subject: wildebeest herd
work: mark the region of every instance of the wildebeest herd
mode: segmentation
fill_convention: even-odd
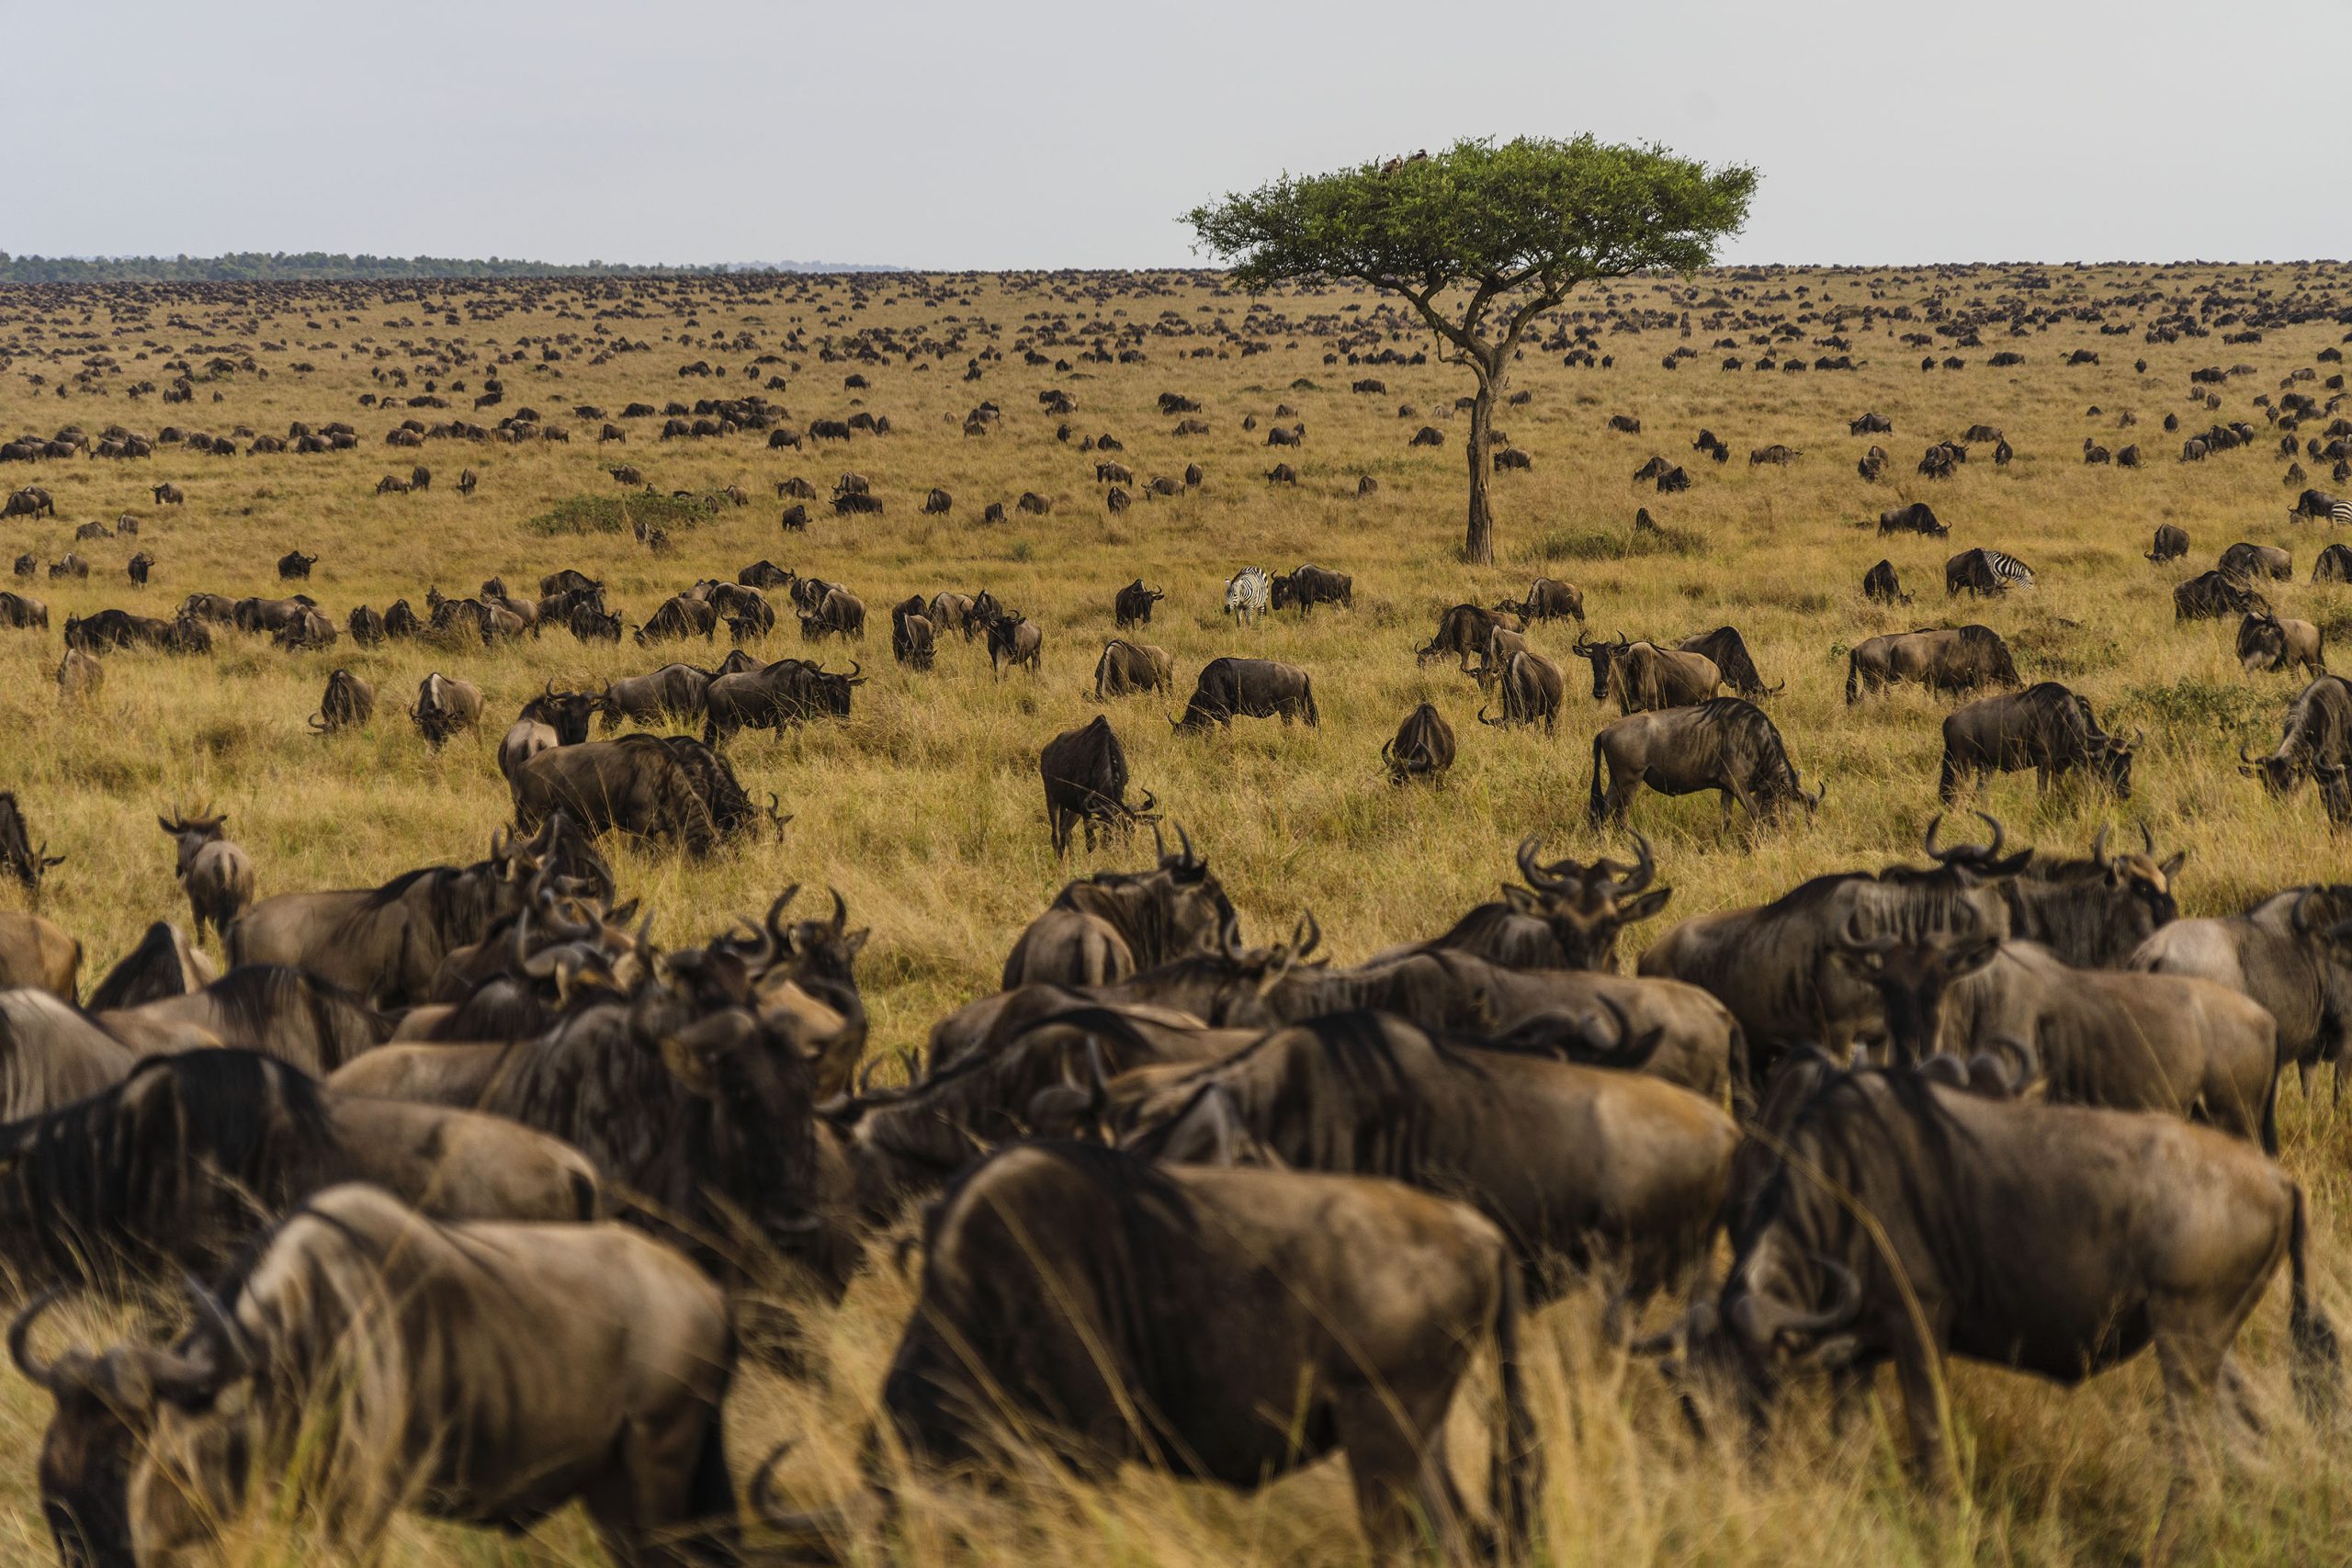
[[[0,1256],[21,1292],[9,1347],[48,1423],[30,1471],[64,1562],[157,1563],[290,1508],[364,1552],[408,1514],[526,1529],[573,1501],[622,1563],[831,1560],[894,1538],[924,1495],[1142,1468],[1248,1490],[1339,1455],[1371,1550],[1520,1555],[1580,1523],[1546,1500],[1577,1438],[1550,1399],[1574,1296],[1600,1303],[1588,1353],[1645,1362],[1612,1397],[1658,1410],[1661,1450],[1765,1428],[1817,1383],[1842,1414],[1892,1365],[1905,1452],[1930,1485],[1968,1484],[1946,1364],[1971,1359],[2075,1383],[2153,1347],[2166,1405],[2154,1555],[2183,1531],[2201,1436],[2244,1403],[2241,1334],[2282,1280],[2283,1440],[2335,1417],[2344,1243],[2307,1178],[2352,1021],[2352,896],[2329,825],[2352,823],[2352,694],[2326,667],[2349,508],[2306,482],[2258,511],[2168,501],[2272,485],[2260,448],[2323,479],[2352,452],[2324,268],[2293,296],[2235,274],[2098,287],[2015,270],[1873,275],[1800,298],[1793,272],[1625,285],[1548,322],[1491,457],[1532,551],[1474,579],[1408,531],[1459,477],[1416,433],[1458,419],[1425,334],[1388,305],[1303,289],[1252,310],[1203,277],[627,281],[593,333],[551,319],[577,285],[84,292],[143,337],[171,308],[204,317],[142,365],[85,365],[37,329],[83,297],[0,301],[10,527],[30,549],[0,605],[13,722],[53,752],[0,777]],[[2165,366],[2086,365],[2030,340],[2075,428],[2177,427],[2178,463],[2053,438],[1982,339],[2089,333],[2090,310]],[[277,767],[356,803],[447,795],[391,856],[328,852],[265,781]],[[854,1397],[830,1471],[796,1462],[825,1432],[744,1427],[742,1388],[783,1376]],[[2046,483],[2078,498],[2132,485],[2131,535],[2048,530],[2004,488]],[[307,519],[225,487],[227,471],[331,475],[335,513]],[[1661,455],[1690,378],[1738,373],[1683,464]],[[832,1365],[833,1322],[888,1310],[887,1366]],[[1753,401],[1758,369],[1826,378],[1837,415]],[[205,387],[231,400],[213,434],[137,416]],[[2221,863],[2199,812],[2276,849]],[[1838,500],[1800,525],[1772,497],[1806,483]],[[2264,367],[2209,366],[2206,332],[2230,333]],[[141,725],[173,771],[112,760]],[[2134,641],[2189,651],[2142,678]]]

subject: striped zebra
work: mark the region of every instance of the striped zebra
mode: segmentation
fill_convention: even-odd
[[[1974,594],[2001,593],[2017,587],[2032,588],[2036,580],[2032,570],[2012,556],[1995,549],[1978,547],[1955,555],[1946,565],[1947,595],[1956,594],[1963,589]]]
[[[1252,624],[1256,618],[1268,613],[1271,607],[1271,579],[1262,567],[1251,566],[1243,569],[1227,581],[1223,608],[1226,614],[1238,616],[1243,625]]]

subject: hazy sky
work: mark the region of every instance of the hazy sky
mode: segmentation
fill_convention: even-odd
[[[1193,260],[1179,214],[1193,202],[1292,170],[1311,171],[1473,135],[1596,133],[1762,170],[1751,222],[1728,259],[1806,262],[2342,257],[2352,254],[2352,200],[2343,189],[2341,63],[2352,51],[2352,2],[2285,0],[2244,12],[2203,0],[1976,0],[1931,7],[1899,0],[1639,0],[1455,5],[967,0],[952,4],[425,0],[392,4],[81,0],[65,15],[0,0],[0,35],[47,39],[12,73],[1,118],[13,156],[0,249],[47,255],[308,250],[645,262],[813,258],[944,267],[1184,265]]]

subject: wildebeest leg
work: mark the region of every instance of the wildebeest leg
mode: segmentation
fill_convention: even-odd
[[[1921,1340],[1914,1330],[1906,1328],[1894,1359],[1904,1402],[1906,1426],[1916,1473],[1925,1489],[1948,1496],[1956,1483],[1945,1441],[1945,1408],[1939,1348]]]
[[[734,1497],[717,1420],[697,1408],[690,1419],[683,1413],[662,1424],[632,1423],[620,1436],[610,1473],[581,1493],[584,1506],[618,1568],[677,1568],[734,1562]]]
[[[1334,1394],[1335,1431],[1344,1448],[1362,1527],[1377,1560],[1410,1553],[1426,1533],[1434,1538],[1444,1561],[1464,1561],[1469,1556],[1464,1527],[1466,1512],[1447,1464],[1442,1428],[1457,1379],[1444,1376],[1434,1391],[1402,1390],[1385,1386],[1354,1386]]]
[[[2186,1331],[2175,1325],[2170,1331],[2161,1326],[2155,1331],[2155,1348],[2165,1386],[2166,1416],[2174,1458],[2174,1472],[2145,1562],[2154,1568],[2168,1562],[2179,1537],[2182,1506],[2193,1486],[2192,1467],[2199,1449],[2195,1431],[2210,1418],[2213,1405],[2213,1391],[2222,1360],[2212,1354],[2209,1336],[2213,1330],[2202,1325]]]

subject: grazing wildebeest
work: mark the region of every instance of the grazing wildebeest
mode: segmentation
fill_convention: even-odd
[[[1483,705],[1476,717],[1485,725],[1507,727],[1542,723],[1547,734],[1555,733],[1564,692],[1564,680],[1557,665],[1537,654],[1523,650],[1512,654],[1499,672],[1498,689],[1502,708],[1501,716],[1489,719]]]
[[[568,817],[593,838],[611,829],[653,842],[676,846],[699,858],[723,842],[756,829],[761,814],[727,763],[706,744],[690,737],[636,734],[542,751],[518,766],[511,784],[517,824],[526,832],[558,817]],[[771,795],[769,819],[782,827]]]
[[[1890,604],[1908,603],[1911,597],[1902,590],[1898,574],[1890,559],[1882,559],[1871,568],[1864,576],[1862,589],[1865,598],[1871,601]]]
[[[1944,750],[1939,785],[1939,797],[1948,804],[1956,797],[1964,776],[1980,782],[1992,773],[2035,769],[2038,787],[2046,791],[2054,779],[2080,767],[2120,799],[2129,799],[2131,767],[2144,731],[2127,745],[2099,728],[2087,702],[2059,682],[2043,682],[2023,691],[1978,699],[1948,715],[1943,725]]]
[[[2311,581],[2314,584],[2322,582],[2352,583],[2352,546],[2335,542],[2323,548],[2315,559]]]
[[[644,724],[659,724],[669,720],[690,722],[704,716],[706,693],[714,677],[710,672],[690,665],[673,662],[647,674],[608,682],[600,695],[601,730],[609,734],[625,718]]]
[[[798,615],[804,640],[816,641],[830,636],[863,640],[866,616],[864,602],[845,590],[829,586],[814,605],[802,609]]]
[[[2229,615],[2268,614],[2270,609],[2269,602],[2245,579],[2212,570],[2177,585],[2173,593],[2177,620],[2217,618]]]
[[[1977,596],[2002,593],[2013,587],[2031,588],[2036,584],[2033,571],[2015,558],[1996,549],[1975,547],[1954,556],[1946,564],[1945,573],[1948,597],[1965,590]]]
[[[2158,564],[2186,556],[2190,548],[2190,538],[2186,530],[2175,525],[2166,524],[2158,526],[2154,532],[2152,547],[2144,558]]]
[[[1520,602],[1498,602],[1495,610],[1517,616],[1528,624],[1562,618],[1573,618],[1580,624],[1584,621],[1583,594],[1575,585],[1547,577],[1538,577],[1532,581],[1525,597]]]
[[[56,516],[53,500],[43,488],[28,486],[12,492],[0,509],[0,517],[30,516]]]
[[[1693,705],[1630,715],[1602,728],[1593,739],[1593,771],[1589,794],[1589,818],[1596,828],[1606,818],[1623,828],[1633,795],[1645,783],[1662,795],[1678,795],[1718,790],[1726,826],[1735,800],[1755,819],[1772,820],[1792,802],[1817,811],[1825,785],[1809,795],[1803,792],[1778,730],[1761,709],[1741,698],[1713,697]]]
[[[22,811],[13,792],[0,792],[0,874],[8,875],[37,895],[41,882],[50,868],[63,863],[65,856],[50,856],[45,840],[36,849]]]
[[[1412,709],[1401,723],[1396,733],[1382,749],[1381,758],[1394,783],[1402,784],[1415,777],[1433,778],[1451,769],[1455,754],[1455,739],[1452,728],[1430,703],[1424,701]]]
[[[1916,682],[1937,693],[1963,693],[1986,685],[2016,687],[2022,684],[2005,640],[1989,627],[1973,624],[1955,628],[1928,629],[1868,637],[1850,650],[1845,694],[1849,705],[1863,694],[1898,682]]]
[[[2268,758],[2256,759],[2240,747],[2240,773],[2261,779],[2267,791],[2282,795],[2291,793],[2306,775],[2317,779],[2332,821],[2342,822],[2352,818],[2352,687],[2340,677],[2322,675],[2311,682],[2290,705],[2279,745]]]
[[[200,942],[208,923],[226,940],[226,932],[254,898],[255,880],[250,855],[223,834],[227,814],[209,815],[180,812],[174,818],[158,818],[158,824],[176,843],[175,875],[189,898],[196,936]]]
[[[1098,716],[1082,728],[1058,734],[1041,750],[1039,763],[1053,847],[1057,858],[1066,853],[1072,828],[1082,824],[1087,852],[1094,851],[1099,837],[1128,831],[1136,821],[1153,821],[1154,796],[1147,790],[1140,805],[1131,806],[1125,799],[1129,775],[1124,750],[1106,716]]]
[[[2335,1065],[2335,1096],[2342,1096],[2347,1044],[2352,1044],[2352,969],[2343,924],[2352,918],[2352,886],[2307,885],[2270,895],[2233,917],[2177,919],[2155,931],[2131,958],[2130,967],[2159,974],[2198,976],[2229,987],[2262,1004],[2277,1021],[2279,1063],[2297,1065],[2307,1092],[2311,1074],[2323,1062]]]
[[[919,1296],[883,1384],[883,1416],[906,1451],[927,1470],[963,1470],[1035,1445],[1081,1475],[1108,1475],[1128,1461],[1247,1489],[1338,1450],[1347,1453],[1362,1528],[1376,1553],[1408,1549],[1431,1530],[1446,1556],[1466,1555],[1469,1514],[1448,1472],[1442,1430],[1475,1348],[1494,1342],[1503,1393],[1490,1508],[1510,1544],[1522,1540],[1539,1461],[1518,1362],[1519,1292],[1511,1254],[1498,1227],[1468,1207],[1395,1183],[1304,1172],[1160,1165],[1086,1145],[1047,1142],[1007,1149],[959,1179],[929,1211]],[[786,1540],[818,1542],[838,1536],[841,1511],[787,1518],[768,1513]],[[1366,1258],[1411,1264],[1366,1274]]]
[[[2335,1377],[2335,1333],[2309,1298],[2305,1198],[2299,1186],[2254,1147],[2170,1116],[2039,1103],[1948,1087],[1922,1071],[1870,1069],[1845,1073],[1816,1058],[1786,1074],[1765,1114],[1771,1140],[1758,1183],[1734,1211],[1732,1267],[1719,1298],[1681,1329],[1642,1348],[1684,1346],[1694,1367],[1725,1376],[1752,1415],[1765,1416],[1784,1378],[1809,1363],[1835,1368],[1849,1388],[1883,1360],[1895,1363],[1915,1463],[1933,1485],[1951,1483],[1943,1422],[1944,1356],[1953,1353],[2073,1383],[2155,1345],[2181,1464],[2151,1560],[2165,1558],[2189,1450],[2188,1425],[2232,1380],[2227,1353],[2284,1260],[2292,1276],[2289,1320],[2299,1391],[2312,1399]]]
[[[2245,672],[2290,671],[2298,667],[2311,673],[2325,673],[2322,632],[2311,622],[2266,615],[2249,615],[2242,620],[2235,637],[2235,651]]]
[[[1182,717],[1170,721],[1178,732],[1200,732],[1213,724],[1228,728],[1234,716],[1279,716],[1286,728],[1298,717],[1313,728],[1320,725],[1310,676],[1295,665],[1274,660],[1222,657],[1211,660],[1200,672]]]
[[[441,1518],[517,1528],[580,1498],[618,1562],[731,1562],[736,1522],[721,1418],[737,1348],[723,1292],[671,1247],[616,1224],[434,1224],[378,1189],[354,1184],[322,1190],[283,1220],[217,1294],[190,1280],[197,1324],[168,1348],[135,1344],[37,1358],[30,1335],[51,1295],[34,1302],[12,1324],[8,1343],[18,1370],[56,1402],[39,1466],[44,1508],[67,1562],[178,1561],[199,1554],[253,1506],[252,1475],[292,1490],[332,1542],[368,1551],[405,1506]]]
[[[47,604],[39,599],[11,592],[0,591],[0,626],[17,629],[49,629],[50,618]]]
[[[306,555],[298,548],[279,559],[277,569],[280,580],[307,580],[320,557],[314,554]]]
[[[2252,581],[2265,577],[2278,581],[2291,579],[2291,553],[2284,549],[2241,541],[2226,548],[2217,561],[2217,570],[2228,576]]]
[[[1164,598],[1163,591],[1147,588],[1139,578],[1119,590],[1114,598],[1114,616],[1117,626],[1122,630],[1149,624],[1153,606]]]
[[[661,641],[680,640],[698,636],[708,641],[714,638],[718,615],[710,603],[680,593],[667,601],[632,635],[639,647]]]
[[[935,660],[935,640],[933,624],[919,610],[906,610],[895,609],[892,619],[892,648],[894,659],[911,669],[922,671],[933,668]]]
[[[1352,580],[1351,576],[1311,564],[1303,564],[1290,572],[1269,579],[1271,608],[1277,609],[1295,604],[1305,615],[1319,604],[1330,604],[1352,608]]]
[[[1702,657],[1714,665],[1724,684],[1736,695],[1751,699],[1781,693],[1786,682],[1766,687],[1738,629],[1727,625],[1678,642],[1675,652]]]
[[[418,699],[409,715],[429,745],[436,750],[458,731],[475,728],[480,720],[483,701],[479,688],[470,682],[445,677],[436,672],[429,674],[420,684]]]
[[[1172,659],[1164,649],[1115,637],[1107,642],[1095,668],[1093,694],[1098,701],[1159,691],[1172,691]]]
[[[1882,511],[1878,522],[1878,531],[1882,536],[1898,532],[1912,532],[1933,537],[1948,536],[1950,530],[1949,525],[1941,523],[1926,502],[1916,502],[1906,505]]]
[[[1465,603],[1453,606],[1443,613],[1432,639],[1415,652],[1419,663],[1448,656],[1457,657],[1459,671],[1468,673],[1472,656],[1485,657],[1491,646],[1492,635],[1498,626],[1510,630],[1520,630],[1516,615],[1496,612],[1476,604]]]
[[[846,672],[827,672],[820,664],[788,658],[751,671],[720,675],[710,681],[704,693],[705,744],[712,747],[741,728],[771,728],[780,738],[786,726],[825,716],[848,717],[854,687],[866,682],[857,662]]]
[[[1176,826],[1180,850],[1170,854],[1155,822],[1158,865],[1144,873],[1096,873],[1091,879],[1067,884],[1052,903],[1017,939],[1003,968],[1001,989],[1008,992],[1023,986],[1108,986],[1193,952],[1212,949],[1235,912],[1205,860],[1197,855],[1182,825]]]

